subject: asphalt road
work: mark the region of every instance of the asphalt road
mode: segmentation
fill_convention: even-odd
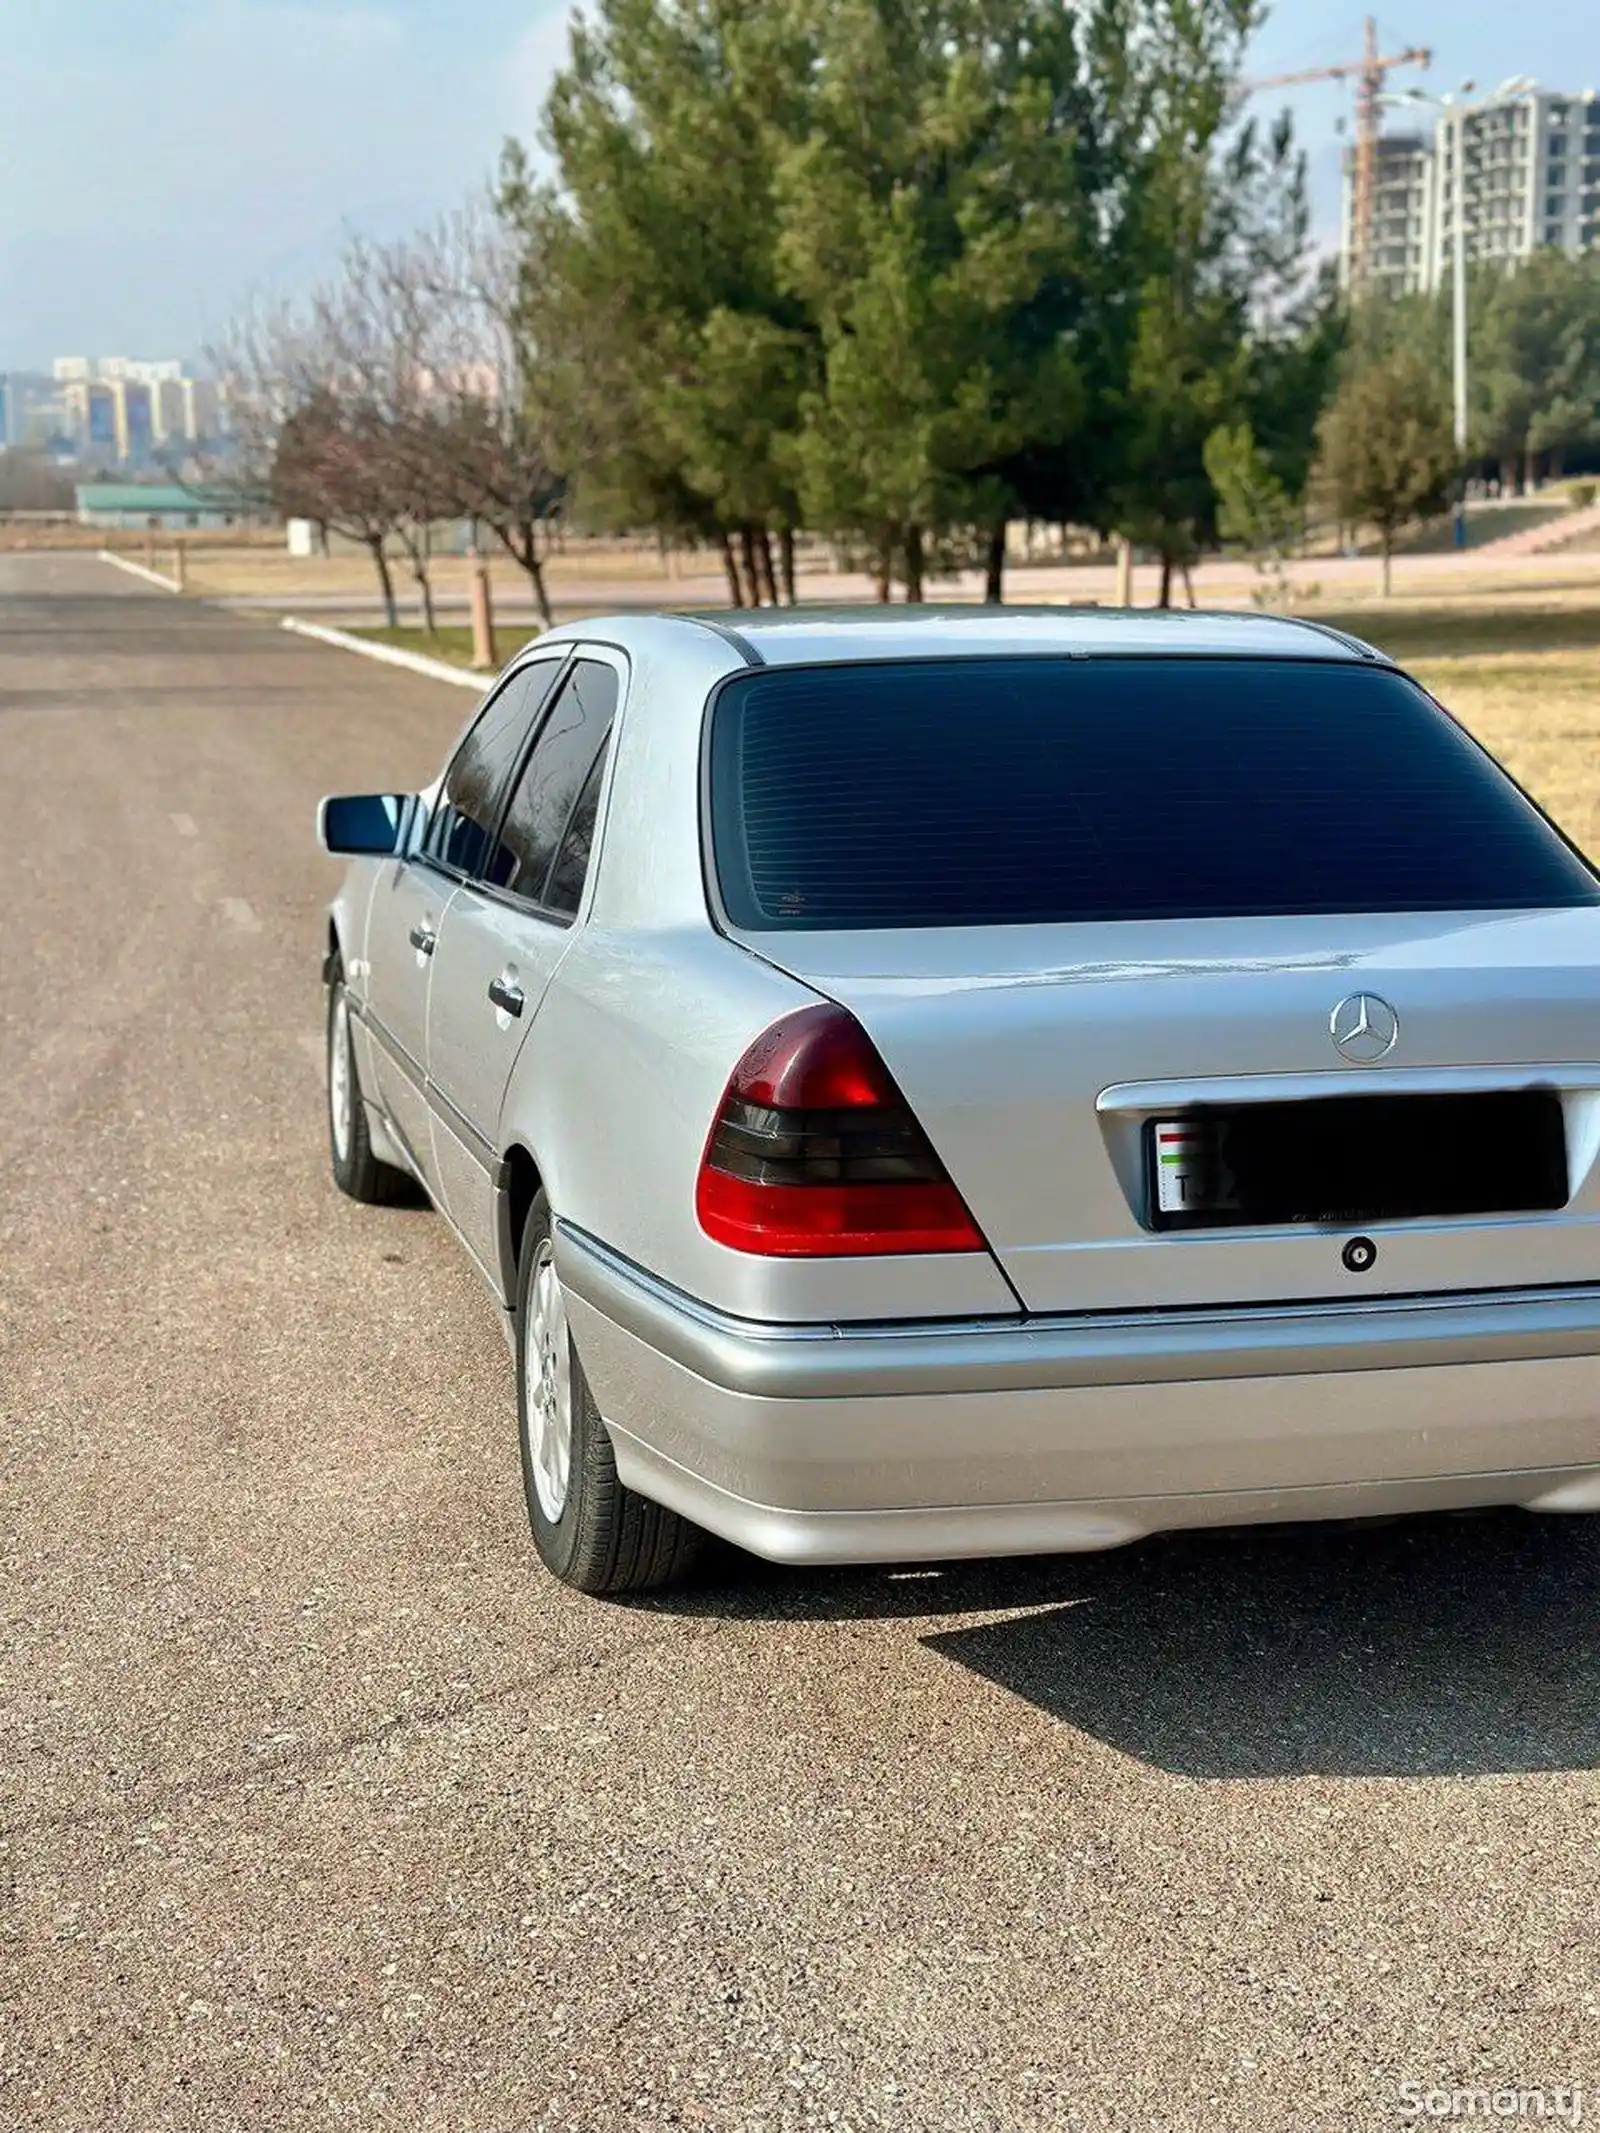
[[[347,1204],[327,1180],[320,1093],[320,920],[333,875],[311,842],[318,793],[422,779],[463,717],[462,695],[150,590],[86,559],[0,562],[0,1553],[0,1785],[7,1880],[0,1960],[0,2126],[169,2133],[384,2127],[463,2133],[650,2128],[1227,2128],[1287,2133],[1410,2125],[1400,2084],[1587,2084],[1599,2114],[1600,1536],[1592,1525],[1512,1518],[1151,1544],[1126,1554],[919,1573],[789,1575],[727,1557],[695,1592],[631,1607],[582,1600],[536,1571],[520,1508],[508,1363],[492,1310],[436,1217]]]

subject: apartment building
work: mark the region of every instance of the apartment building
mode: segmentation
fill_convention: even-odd
[[[1373,283],[1395,293],[1426,287],[1430,249],[1434,241],[1436,158],[1433,143],[1422,133],[1387,134],[1380,139],[1374,189],[1371,273]],[[1353,152],[1347,151],[1341,207],[1340,280],[1348,286],[1354,254],[1354,185]]]
[[[1464,229],[1467,260],[1509,265],[1542,247],[1559,247],[1571,254],[1600,247],[1600,95],[1527,90],[1442,113],[1430,138],[1416,133],[1386,135],[1380,144],[1375,194],[1371,280],[1394,294],[1435,289],[1448,279],[1453,251],[1459,163],[1464,188]],[[1346,151],[1341,222],[1340,274],[1348,281],[1353,251],[1354,152]]]

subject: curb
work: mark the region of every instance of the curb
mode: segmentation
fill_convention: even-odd
[[[178,594],[182,589],[175,579],[131,561],[111,551],[103,549],[98,552],[98,559],[171,593]]]
[[[333,627],[307,622],[293,616],[284,616],[280,625],[285,630],[326,644],[483,694],[490,688],[498,677],[496,673],[476,673],[426,655],[375,642]]]

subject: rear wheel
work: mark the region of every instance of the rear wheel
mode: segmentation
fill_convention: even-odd
[[[349,1005],[341,967],[336,965],[328,989],[327,1032],[327,1091],[331,1165],[335,1183],[346,1195],[365,1204],[387,1204],[406,1195],[410,1184],[404,1173],[378,1159],[373,1153],[354,1052]]]
[[[618,1478],[613,1451],[572,1341],[554,1253],[549,1203],[541,1190],[529,1211],[519,1256],[516,1335],[520,1451],[526,1505],[536,1551],[557,1578],[589,1594],[616,1595],[662,1587],[685,1577],[701,1551],[704,1535],[687,1521],[626,1487]]]

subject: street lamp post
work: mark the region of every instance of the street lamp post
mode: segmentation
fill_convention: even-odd
[[[1457,125],[1454,147],[1454,195],[1452,225],[1452,351],[1454,439],[1459,469],[1453,515],[1453,544],[1458,551],[1467,546],[1465,494],[1468,430],[1466,266],[1465,225],[1466,200],[1464,109]],[[1454,100],[1447,96],[1442,101],[1448,106]],[[1464,83],[1463,94],[1472,86]]]
[[[1466,217],[1465,138],[1466,99],[1477,85],[1468,79],[1456,91],[1434,96],[1416,86],[1379,99],[1386,106],[1429,105],[1447,117],[1457,117],[1453,157],[1452,240],[1452,362],[1454,442],[1461,470],[1453,512],[1453,538],[1456,549],[1466,548],[1465,468],[1468,445],[1468,372],[1465,223]],[[1504,81],[1494,93],[1496,98],[1525,93],[1536,86],[1532,76],[1515,76]]]

